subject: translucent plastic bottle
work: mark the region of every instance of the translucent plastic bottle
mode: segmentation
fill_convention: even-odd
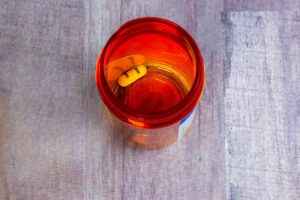
[[[199,101],[204,88],[205,80],[205,76],[204,65],[202,57],[195,41],[185,30],[175,23],[165,19],[150,17],[146,17],[129,21],[120,27],[111,37],[101,52],[96,67],[96,81],[100,95],[108,110],[115,131],[122,135],[130,144],[141,147],[152,149],[160,148],[175,142],[182,137],[189,130]]]

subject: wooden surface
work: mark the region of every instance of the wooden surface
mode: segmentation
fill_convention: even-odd
[[[0,0],[0,200],[20,199],[25,200],[54,199],[125,199],[168,199],[207,200],[211,199],[300,200],[300,2],[296,0],[275,1],[197,0],[184,1],[180,0],[151,1],[127,0],[64,0]],[[161,150],[149,151],[131,148],[113,134],[102,102],[99,97],[94,79],[94,66],[99,52],[111,34],[123,23],[130,19],[143,16],[159,16],[175,21],[190,32],[200,46],[206,66],[207,84],[191,133],[177,144]]]

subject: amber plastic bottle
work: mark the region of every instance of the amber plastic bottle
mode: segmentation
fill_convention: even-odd
[[[96,67],[96,82],[101,97],[109,112],[108,112],[115,130],[125,138],[129,143],[140,147],[152,149],[160,148],[175,142],[185,134],[191,126],[194,114],[204,88],[205,78],[204,63],[199,49],[195,41],[185,30],[175,23],[165,19],[149,17],[132,20],[124,24],[113,34],[104,47],[101,52]],[[147,66],[147,74],[126,88],[118,85],[118,78],[127,71],[139,65]]]

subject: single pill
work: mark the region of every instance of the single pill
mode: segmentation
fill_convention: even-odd
[[[131,54],[133,55],[129,55],[109,62],[107,66],[107,81],[109,82],[113,82],[119,78],[122,74],[128,70],[133,66],[137,66],[143,64],[145,60],[145,58],[143,55],[139,54]]]
[[[119,77],[118,82],[120,86],[125,87],[126,87],[139,79],[145,75],[146,75],[147,71],[147,70],[146,66],[142,65],[141,65],[134,67],[128,71],[124,74]]]

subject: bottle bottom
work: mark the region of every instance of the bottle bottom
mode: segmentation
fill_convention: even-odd
[[[113,92],[118,99],[126,106],[130,109],[140,113],[149,114],[164,111],[174,106],[180,102],[188,92],[187,86],[183,76],[172,68],[168,66],[163,64],[153,63],[144,64],[147,68],[147,74],[130,85],[126,87],[122,87],[116,82],[113,88]]]

